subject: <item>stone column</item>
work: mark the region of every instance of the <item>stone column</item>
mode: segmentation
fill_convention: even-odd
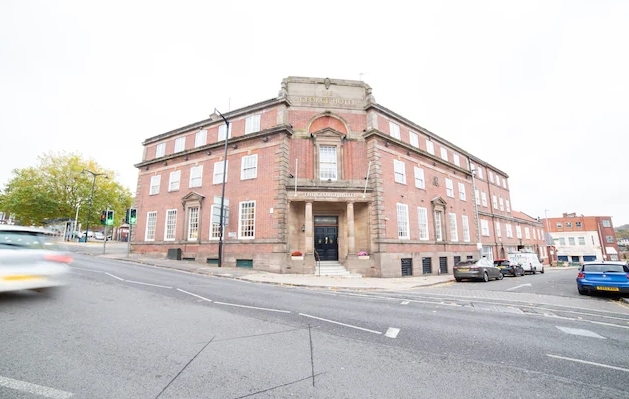
[[[355,242],[355,233],[354,210],[354,203],[351,201],[347,203],[347,217],[348,239],[348,254],[352,255],[356,255]]]
[[[305,254],[312,254],[314,251],[314,230],[313,219],[312,202],[306,202],[305,207]]]

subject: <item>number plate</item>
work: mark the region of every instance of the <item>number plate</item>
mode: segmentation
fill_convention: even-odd
[[[596,288],[597,290],[606,291],[619,291],[619,288],[617,287],[613,287],[597,286]]]
[[[460,268],[457,270],[464,272],[470,271],[469,270],[469,268]]]
[[[33,280],[39,280],[43,279],[39,276],[27,275],[14,275],[10,276],[5,276],[2,280],[9,281],[14,281]]]

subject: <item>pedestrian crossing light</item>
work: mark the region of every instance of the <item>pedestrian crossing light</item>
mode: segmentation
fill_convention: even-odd
[[[107,215],[107,211],[103,211],[101,212],[100,223],[101,225],[105,225],[106,223]]]
[[[129,224],[133,225],[136,224],[137,220],[137,209],[135,208],[130,208],[129,211]]]
[[[108,226],[113,226],[114,224],[114,211],[112,210],[107,210],[106,213],[107,213],[106,218],[106,223],[104,223]]]

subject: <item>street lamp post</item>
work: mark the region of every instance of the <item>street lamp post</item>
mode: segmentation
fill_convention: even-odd
[[[472,185],[474,196],[474,209],[476,221],[477,239],[478,239],[477,244],[477,248],[479,252],[479,259],[481,259],[483,255],[482,254],[482,244],[481,237],[480,220],[478,210],[478,203],[476,197],[475,177],[476,171],[476,167],[471,169],[472,175]]]
[[[222,267],[223,257],[223,244],[224,236],[223,238],[224,224],[224,210],[225,192],[225,188],[227,169],[227,159],[229,132],[229,123],[222,113],[220,113],[215,107],[214,111],[220,115],[226,125],[225,135],[224,154],[223,166],[222,189],[220,207],[219,241],[218,254],[218,267]]]
[[[99,176],[105,176],[105,178],[108,178],[107,174],[103,173],[96,173],[86,169],[85,169],[81,172],[84,173],[90,173],[93,177],[93,182],[91,191],[90,204],[89,204],[87,220],[86,225],[85,242],[88,243],[89,222],[91,215],[91,211],[92,209],[96,178]]]

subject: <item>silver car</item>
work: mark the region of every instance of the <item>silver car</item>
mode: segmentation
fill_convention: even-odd
[[[495,266],[492,262],[485,258],[481,258],[480,260],[473,260],[473,259],[461,261],[454,266],[453,271],[454,277],[457,282],[459,282],[464,279],[471,279],[480,280],[487,282],[492,279],[502,280],[504,276],[500,269]]]
[[[41,229],[27,227],[7,225],[0,225],[0,292],[27,290],[33,290],[43,292],[53,292],[56,288],[67,284],[69,276],[69,265],[73,260],[71,256],[64,252],[58,251],[53,240],[54,235]]]

